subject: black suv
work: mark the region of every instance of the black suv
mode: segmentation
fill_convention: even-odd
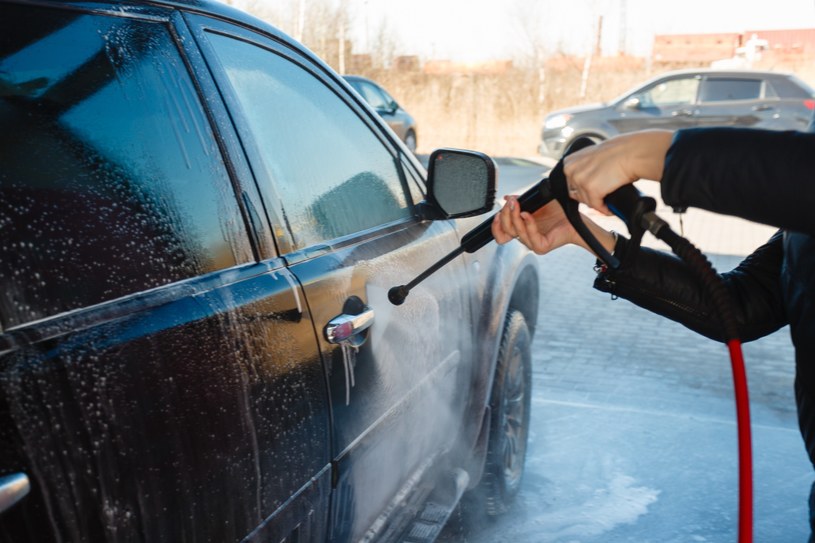
[[[492,161],[483,155],[444,151],[433,156],[436,174],[427,177],[424,168],[342,78],[286,35],[226,5],[210,1],[89,2],[0,0],[0,475],[0,541],[272,541],[430,541],[465,489],[478,486],[487,493],[482,503],[492,513],[503,511],[519,487],[528,432],[531,340],[538,303],[537,263],[519,244],[493,245],[455,260],[415,288],[402,306],[391,305],[386,294],[458,246],[462,234],[481,219],[464,217],[491,209],[494,192]]]
[[[552,158],[559,158],[567,146],[576,138],[586,136],[599,141],[619,134],[646,129],[677,129],[700,126],[738,126],[777,130],[801,130],[807,128],[815,106],[815,91],[795,76],[782,73],[754,71],[686,70],[666,73],[641,85],[606,104],[581,106],[551,112],[545,119],[541,135],[540,154]]]

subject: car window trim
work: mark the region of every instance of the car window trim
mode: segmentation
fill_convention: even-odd
[[[258,213],[258,209],[263,209],[263,203],[257,185],[253,180],[249,163],[244,153],[234,126],[230,122],[228,109],[223,100],[206,99],[207,96],[220,97],[221,93],[213,77],[184,12],[175,11],[171,16],[172,22],[171,29],[177,46],[181,52],[188,71],[192,77],[199,100],[207,116],[208,121],[225,165],[244,223],[244,227],[249,236],[255,261],[277,257],[280,253],[274,241],[271,224],[266,213]]]
[[[91,327],[117,320],[186,298],[192,298],[206,292],[255,277],[285,267],[286,261],[279,257],[263,263],[253,262],[244,263],[140,291],[23,323],[2,330],[0,336],[0,353],[12,351],[24,346],[48,340]]]
[[[29,7],[37,7],[82,13],[89,15],[97,15],[112,16],[120,18],[133,19],[149,22],[169,24],[173,11],[170,6],[156,5],[132,5],[125,11],[116,5],[106,4],[75,4],[67,3],[63,0],[3,0],[8,3]]]

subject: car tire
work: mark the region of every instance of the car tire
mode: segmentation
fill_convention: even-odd
[[[499,351],[490,403],[491,413],[491,425],[485,469],[481,483],[484,509],[488,515],[495,516],[505,513],[518,494],[524,469],[529,431],[531,399],[531,336],[525,319],[519,311],[511,311],[506,318]]]
[[[404,140],[405,144],[412,153],[415,153],[417,145],[417,139],[415,131],[409,130],[406,134]]]

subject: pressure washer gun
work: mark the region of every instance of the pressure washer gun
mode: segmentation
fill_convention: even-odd
[[[644,195],[631,184],[626,184],[605,197],[604,201],[609,210],[626,224],[631,237],[628,251],[637,250],[646,230],[666,243],[697,275],[708,290],[722,322],[724,335],[731,359],[736,405],[739,454],[739,500],[738,543],[749,543],[753,542],[752,454],[748,391],[742,352],[732,303],[723,282],[705,256],[687,240],[674,232],[665,221],[655,214],[656,200]],[[519,196],[518,201],[521,211],[532,213],[554,200],[558,201],[570,223],[603,263],[614,271],[621,266],[620,260],[606,250],[586,226],[579,211],[579,202],[570,197],[561,159],[547,177]],[[389,300],[395,305],[401,305],[413,287],[463,252],[473,253],[494,239],[491,228],[494,215],[464,235],[457,248],[424,271],[409,283],[391,288],[388,293]],[[567,148],[564,156],[594,144],[589,138],[579,138]]]
[[[570,197],[561,159],[551,171],[548,177],[543,179],[517,198],[521,211],[532,213],[554,200],[560,203],[568,220],[595,253],[609,268],[616,269],[620,266],[620,261],[606,250],[600,242],[595,238],[582,220],[579,210],[579,202]],[[644,231],[642,218],[648,216],[648,224],[657,221],[659,225],[658,229],[667,224],[654,214],[657,201],[644,195],[631,184],[621,187],[606,197],[605,201],[610,210],[627,224],[631,237],[631,243],[639,245]],[[494,214],[464,235],[458,247],[405,285],[395,286],[389,290],[388,299],[395,305],[402,305],[411,289],[462,253],[473,253],[495,239],[491,230]],[[577,138],[567,149],[564,156],[594,144],[590,138]]]

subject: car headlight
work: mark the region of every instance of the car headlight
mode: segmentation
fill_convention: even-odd
[[[573,117],[569,114],[558,114],[546,118],[544,124],[544,129],[556,129],[564,127],[568,121]]]

